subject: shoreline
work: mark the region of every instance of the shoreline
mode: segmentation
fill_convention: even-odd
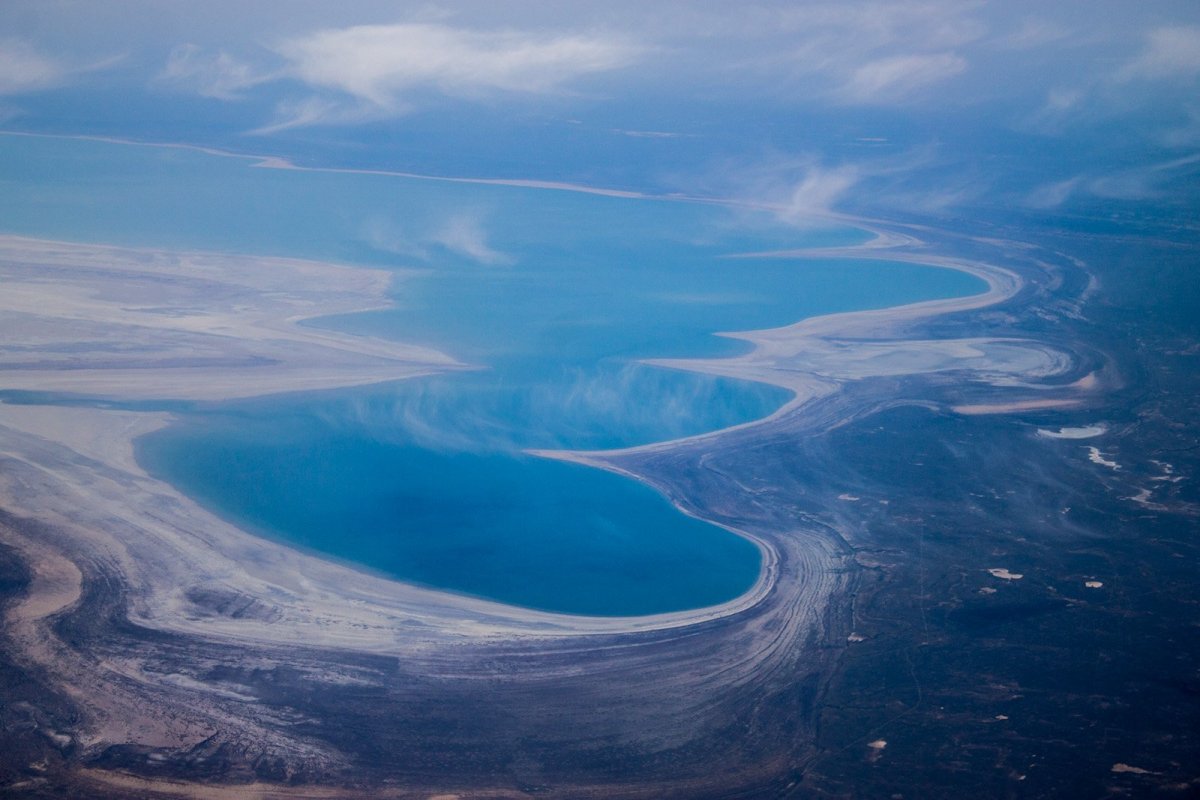
[[[718,334],[752,343],[750,352],[723,358],[697,359],[652,359],[643,363],[772,384],[793,392],[793,398],[767,417],[692,436],[609,451],[527,450],[530,455],[574,462],[617,472],[663,492],[663,487],[618,464],[621,457],[668,451],[694,443],[710,441],[792,416],[808,403],[836,392],[846,380],[872,376],[870,370],[834,375],[820,369],[820,360],[799,370],[794,362],[781,369],[781,362],[817,345],[841,337],[873,335],[872,343],[893,342],[947,357],[946,348],[983,345],[1000,339],[908,341],[895,335],[901,325],[940,315],[986,307],[1012,298],[1022,286],[1018,275],[1002,268],[931,255],[888,252],[919,243],[914,237],[875,230],[876,238],[855,246],[740,254],[729,257],[826,258],[858,258],[865,252],[886,252],[879,259],[911,262],[966,272],[984,280],[989,289],[979,294],[813,317],[778,328]],[[547,624],[561,633],[590,634],[673,628],[734,615],[756,606],[774,587],[779,554],[764,537],[698,515],[668,496],[676,509],[749,540],[759,549],[762,561],[757,580],[745,593],[723,604],[676,612],[630,617],[584,617],[522,608],[404,583],[399,580],[373,577],[423,594],[430,593],[452,599],[445,606],[515,624],[514,632],[531,626],[543,633]],[[171,399],[227,399],[317,388],[339,388],[423,375],[462,365],[438,354],[441,362],[381,379],[375,374],[320,376],[309,386],[298,386],[284,375],[265,386],[245,387],[235,395],[220,385],[207,382],[201,393],[182,396],[176,390]],[[285,323],[308,339],[340,339],[377,347],[381,341],[330,331],[298,328],[297,321],[358,309],[351,303],[286,318]],[[51,250],[98,250],[110,257],[122,252],[167,255],[166,251],[105,246],[70,245],[21,237],[0,237],[0,249],[16,244]],[[0,418],[17,424],[9,404],[0,404]],[[299,261],[291,259],[221,257],[285,264]],[[309,554],[302,555],[363,575],[370,574]],[[340,271],[380,272],[360,267],[334,267]],[[118,374],[113,382],[124,384],[129,399],[127,376]],[[125,469],[135,466],[128,457],[119,460]],[[192,502],[169,487],[177,501]],[[211,254],[173,254],[210,259]],[[134,472],[142,479],[150,478],[138,467]],[[320,262],[300,262],[316,268]],[[44,380],[45,372],[32,376]],[[261,538],[241,531],[259,542]],[[365,308],[387,307],[382,303]]]
[[[124,338],[133,331],[156,337],[184,332],[180,347],[210,347],[215,333],[223,343],[253,341],[262,352],[306,364],[301,386],[287,368],[263,378],[263,367],[250,360],[244,372],[226,363],[215,367],[188,365],[172,371],[161,363],[53,370],[42,365],[4,371],[4,389],[58,391],[117,400],[215,400],[376,383],[462,368],[455,360],[420,348],[297,325],[305,319],[378,306],[386,275],[376,270],[282,259],[73,244],[0,235],[0,265],[46,263],[60,271],[54,283],[20,274],[6,275],[8,286],[26,290],[5,297],[15,314],[29,316],[39,307],[48,319],[58,312],[76,320],[88,316],[101,322],[121,320],[117,333]],[[347,575],[364,576],[368,573],[255,536],[217,518],[168,485],[153,481],[132,458],[132,439],[169,423],[170,413],[0,403],[0,426],[51,441],[137,480],[156,484],[154,495],[188,508],[187,518],[213,530],[224,529],[229,539],[246,538],[252,542],[232,549],[267,551],[278,548]],[[261,279],[272,268],[286,272],[302,269],[320,292],[354,274],[360,277],[355,291],[321,299],[325,306],[298,310],[296,303],[274,301],[251,315],[249,323],[216,311],[203,319],[179,317],[156,308],[142,319],[125,304],[116,307],[97,299],[106,276],[116,276],[127,286],[149,271],[170,270],[181,280],[203,277],[208,284],[235,268]],[[673,627],[717,618],[750,607],[763,593],[762,569],[753,589],[724,604],[657,615],[594,617],[543,612],[421,587],[373,575],[374,599],[388,607],[443,607],[442,623],[459,615],[483,617],[497,630],[573,633],[605,633]],[[341,360],[348,353],[376,359],[351,372],[325,352]],[[294,353],[282,350],[277,339],[265,337],[285,337],[285,343],[307,347]],[[175,538],[173,532],[157,526],[164,542]],[[103,350],[109,330],[95,345]],[[288,560],[277,552],[270,560]],[[342,582],[329,574],[329,584]],[[36,296],[38,289],[52,294]]]
[[[544,718],[584,716],[570,746],[680,747],[769,690],[767,677],[784,668],[820,687],[848,645],[851,607],[840,601],[859,581],[853,532],[859,513],[836,486],[815,486],[799,510],[759,505],[755,488],[739,482],[739,459],[767,436],[802,442],[902,400],[887,380],[923,380],[942,372],[998,408],[1015,409],[1032,397],[1085,397],[1104,388],[1099,380],[1047,383],[1076,367],[1068,352],[1033,339],[996,336],[997,321],[980,322],[969,314],[1024,299],[1033,309],[1040,266],[1020,253],[1010,269],[995,242],[984,243],[991,258],[941,256],[946,247],[910,236],[911,227],[863,223],[877,238],[853,247],[777,252],[777,258],[868,256],[976,272],[989,286],[978,295],[815,317],[777,328],[724,335],[752,342],[751,351],[722,359],[652,360],[653,365],[773,383],[796,394],[769,417],[693,437],[610,452],[529,451],[626,474],[662,493],[677,509],[749,539],[764,555],[752,590],[725,604],[669,614],[634,617],[579,617],[523,609],[381,578],[253,535],[221,520],[170,486],[150,478],[132,457],[134,438],[171,420],[169,413],[0,404],[0,537],[21,552],[35,578],[16,613],[5,613],[22,664],[73,701],[80,717],[53,732],[92,756],[129,742],[155,755],[198,752],[232,728],[244,753],[266,742],[292,761],[355,774],[340,746],[275,717],[279,672],[303,699],[326,694],[374,707],[374,690],[431,718],[467,725],[480,709],[504,702],[502,718],[526,720],[525,736]],[[465,366],[442,354],[297,324],[337,308],[378,307],[384,286],[372,270],[282,259],[140,250],[100,246],[75,278],[81,292],[27,273],[23,313],[92,315],[96,342],[128,339],[129,299],[107,304],[86,283],[124,253],[175,266],[181,307],[206,311],[198,315],[156,305],[132,310],[143,319],[131,329],[163,359],[196,349],[231,363],[193,364],[172,391],[260,393],[294,385],[296,374],[282,368],[256,384],[257,356],[305,366],[304,379],[330,388],[352,376],[385,380]],[[266,281],[271,270],[244,270],[246,263],[270,264],[287,276],[308,269],[316,283],[342,291],[297,298],[295,279],[245,285],[246,272]],[[22,245],[39,252],[84,254],[90,247],[0,236],[0,249]],[[110,357],[111,387],[128,380],[120,357],[141,358],[136,347]],[[949,335],[930,336],[926,325],[965,314]],[[147,362],[144,398],[163,364]],[[585,714],[576,703],[582,691],[599,703]],[[139,270],[127,264],[120,278],[137,286]],[[44,343],[47,328],[30,323],[25,332]],[[914,403],[952,414],[954,403]],[[31,386],[51,369],[27,369]],[[74,595],[71,567],[79,571],[79,595]],[[86,382],[77,368],[64,381]],[[75,624],[69,639],[58,625]]]
[[[608,452],[527,450],[529,454],[617,471],[662,492],[662,488],[629,470],[613,467],[613,456],[668,450],[695,441],[707,441],[783,418],[811,401],[835,391],[844,380],[821,375],[814,368],[803,374],[790,366],[786,380],[779,377],[785,372],[764,367],[763,359],[779,358],[780,341],[794,340],[802,344],[844,335],[867,335],[874,326],[883,335],[902,323],[1001,302],[1019,290],[1019,277],[1003,269],[927,254],[907,254],[897,251],[922,245],[915,236],[868,221],[833,213],[821,218],[860,228],[874,237],[851,246],[729,254],[727,258],[857,258],[867,255],[885,261],[902,261],[964,272],[982,278],[990,288],[981,294],[815,317],[774,329],[716,334],[752,343],[751,351],[736,357],[704,359],[651,359],[642,363],[744,380],[770,383],[793,392],[793,398],[767,417],[688,437]],[[110,137],[0,131],[2,135],[89,141],[126,146],[192,150],[207,155],[253,162],[249,166],[320,172],[370,174],[402,178],[597,194],[627,199],[705,203],[739,207],[770,207],[728,199],[649,194],[550,181],[436,176],[395,171],[297,166],[277,156],[238,153],[183,143],[149,143]],[[728,525],[720,525],[670,501],[680,511],[740,535],[758,547],[762,560],[757,581],[743,594],[724,604],[663,614],[628,617],[582,617],[578,619],[649,622],[651,629],[680,626],[735,614],[753,607],[770,591],[774,580],[772,569],[779,556],[763,538]],[[313,375],[279,374],[255,386],[245,379],[236,392],[209,374],[187,399],[217,400],[372,384],[383,380],[375,370],[341,370],[337,374]],[[138,387],[135,377],[116,373],[107,384],[90,383],[102,393],[137,398],[156,397],[152,387]],[[419,354],[428,360],[421,367],[393,373],[390,378],[409,378],[465,366],[442,354]],[[294,336],[296,322],[337,313],[391,307],[380,294],[378,304],[322,308],[285,319]],[[352,347],[364,347],[367,337],[308,328],[313,340],[341,339]],[[46,389],[48,374],[44,370],[23,376],[28,383],[5,388]],[[189,253],[99,245],[105,252],[140,252],[185,256]],[[297,259],[224,255],[219,258],[322,265]],[[571,615],[496,604],[520,611],[517,616],[546,614],[553,619],[577,619]],[[78,375],[59,375],[49,389],[70,392]],[[382,279],[384,272],[364,267],[347,267]],[[146,376],[151,385],[163,382],[164,372]],[[578,631],[595,631],[595,625],[568,625]],[[630,624],[618,630],[642,630],[647,626]],[[203,259],[216,254],[190,253]],[[51,243],[44,240],[23,239],[27,242]]]

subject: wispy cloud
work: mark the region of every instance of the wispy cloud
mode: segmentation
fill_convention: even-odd
[[[674,139],[687,136],[692,137],[695,135],[669,131],[647,130],[632,130],[628,129],[614,128],[611,132],[621,135],[633,138],[656,139]]]
[[[513,263],[513,258],[494,249],[488,244],[481,220],[476,216],[461,213],[449,219],[441,229],[432,237],[432,241],[451,251],[486,265],[504,265]]]
[[[935,0],[900,0],[884,3],[801,4],[778,13],[775,19],[777,38],[764,40],[758,67],[781,70],[786,81],[807,97],[821,97],[839,104],[882,104],[908,102],[916,92],[961,74],[970,66],[962,48],[984,36],[988,28],[975,16],[979,4],[939,2]]]
[[[990,47],[1001,50],[1026,50],[1069,39],[1072,32],[1061,24],[1038,18],[1024,18],[1016,29],[996,37],[989,41]]]
[[[1193,147],[1200,143],[1200,107],[1192,106],[1181,109],[1185,116],[1178,124],[1163,131],[1159,138],[1162,145],[1169,147]]]
[[[61,62],[42,54],[26,42],[12,38],[0,40],[0,94],[5,95],[19,94],[54,87],[64,82],[71,70]]]
[[[272,121],[248,132],[254,135],[268,135],[291,129],[314,125],[344,125],[368,122],[393,116],[408,109],[397,105],[385,111],[374,105],[355,100],[346,100],[313,95],[286,99],[276,104]]]
[[[1158,79],[1180,77],[1194,77],[1200,74],[1200,26],[1174,26],[1158,28],[1149,32],[1145,48],[1137,57],[1125,65],[1117,74],[1119,80]]]
[[[381,252],[428,261],[430,256],[428,249],[403,230],[401,226],[383,216],[374,216],[364,221],[362,228],[363,241],[371,247]]]
[[[967,66],[966,60],[957,54],[947,53],[912,54],[888,57],[869,62],[854,70],[849,79],[841,88],[839,95],[840,99],[857,103],[893,102],[904,98],[916,91],[946,80],[964,71]]]
[[[240,99],[248,89],[268,82],[289,81],[299,83],[309,94],[287,98],[276,103],[272,120],[251,133],[268,134],[305,126],[353,124],[399,116],[414,111],[422,94],[433,92],[448,96],[477,100],[498,94],[540,94],[564,92],[572,82],[584,76],[619,69],[637,61],[646,50],[627,37],[457,28],[439,23],[417,22],[324,29],[284,40],[272,48],[276,67],[257,67],[223,52],[206,52],[191,44],[175,48],[159,79],[191,88],[204,96],[230,100]]]
[[[1056,208],[1064,204],[1078,189],[1085,179],[1081,176],[1077,176],[1064,180],[1043,184],[1036,187],[1025,197],[1025,204],[1033,208],[1045,209]]]
[[[1097,177],[1088,182],[1087,189],[1096,196],[1111,199],[1139,200],[1158,195],[1163,185],[1184,175],[1190,175],[1193,179],[1200,164],[1200,154],[1193,154],[1183,157],[1118,171]]]
[[[514,31],[473,31],[429,22],[327,29],[283,42],[276,50],[287,60],[287,74],[311,87],[339,92],[384,110],[399,112],[406,108],[406,95],[418,89],[433,89],[452,96],[473,97],[494,92],[541,93],[558,90],[579,77],[626,66],[638,58],[641,49],[625,40],[601,36],[536,34]]]
[[[830,215],[880,212],[886,209],[910,213],[941,214],[950,209],[973,203],[991,191],[989,177],[942,153],[937,145],[911,148],[862,151],[836,159],[813,154],[791,155],[775,154],[750,162],[726,162],[713,167],[703,185],[688,187],[690,193],[732,198],[743,204],[770,210],[782,221],[801,227],[827,224]]]
[[[861,178],[861,173],[858,167],[851,165],[832,167],[813,165],[807,169],[800,181],[793,186],[790,192],[778,206],[780,216],[787,221],[797,224],[806,222],[816,216],[830,212],[834,206]]]
[[[715,165],[700,184],[689,186],[688,190],[693,193],[731,198],[747,205],[768,209],[785,222],[801,226],[817,222],[833,210],[863,178],[864,172],[859,164],[828,164],[817,156],[774,154],[751,162],[732,161]]]
[[[1059,134],[1073,124],[1077,123],[1086,112],[1086,106],[1091,97],[1091,87],[1077,87],[1054,87],[1046,91],[1044,100],[1039,108],[1012,123],[1017,129],[1035,131],[1042,134],[1051,135]]]
[[[214,53],[206,51],[194,44],[184,44],[173,49],[165,67],[159,76],[159,81],[192,89],[202,96],[225,100],[240,100],[246,90],[273,79],[275,74],[263,72],[223,51]]]
[[[1080,196],[1089,196],[1112,200],[1144,200],[1160,194],[1165,186],[1180,180],[1193,180],[1200,167],[1200,153],[1194,153],[1183,157],[1141,166],[1107,172],[1077,175],[1065,180],[1044,184],[1035,188],[1026,198],[1026,205],[1037,208],[1057,208]]]
[[[1082,70],[1077,68],[1084,60],[1043,55],[1043,63],[1075,65],[1074,73],[1064,69],[1055,75],[1056,87],[1045,89],[1041,106],[1013,123],[1017,128],[1050,135],[1058,135],[1096,129],[1100,126],[1135,125],[1140,129],[1137,134],[1166,147],[1189,146],[1192,142],[1192,100],[1200,73],[1200,26],[1178,26],[1095,33],[1092,39],[1077,35],[1071,43],[1101,67]]]
[[[515,261],[511,256],[491,247],[484,226],[484,214],[464,210],[433,224],[421,223],[422,231],[408,230],[402,225],[382,217],[366,220],[363,229],[364,239],[372,248],[425,262],[434,262],[447,251],[488,266],[510,265]]]

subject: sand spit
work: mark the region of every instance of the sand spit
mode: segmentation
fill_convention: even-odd
[[[365,175],[466,184],[501,186],[542,190],[563,191],[627,199],[652,199],[685,200],[697,202],[722,202],[710,198],[692,197],[676,194],[666,196],[654,195],[637,191],[593,186],[585,184],[534,179],[443,176],[392,170],[301,165],[281,156],[237,152],[181,142],[149,142],[116,137],[92,135],[68,135],[11,131],[0,131],[0,135],[6,136],[86,141],[135,147],[188,151],[218,157],[248,161],[255,168],[331,174]]]
[[[752,343],[751,351],[739,356],[709,359],[652,359],[648,364],[770,384],[793,391],[794,398],[770,418],[691,438],[697,440],[717,438],[736,430],[803,413],[803,409],[838,392],[849,383],[875,378],[897,378],[952,373],[966,376],[962,381],[994,387],[1006,400],[948,405],[949,410],[965,415],[1013,413],[1048,408],[1075,407],[1086,395],[1076,387],[1053,387],[1044,381],[1071,372],[1075,362],[1071,354],[1043,342],[1019,337],[923,338],[910,333],[920,322],[943,315],[974,311],[1010,301],[1022,291],[1022,278],[1013,270],[987,263],[946,258],[929,251],[910,235],[879,231],[876,238],[860,246],[752,253],[732,257],[823,258],[875,258],[921,264],[962,271],[984,280],[988,290],[973,296],[915,303],[896,307],[818,316],[776,329],[718,334]],[[608,457],[669,448],[678,443],[668,441],[600,454],[581,451],[530,451],[538,455],[614,468]],[[1009,391],[1043,395],[1053,393],[1060,396],[1009,398]]]

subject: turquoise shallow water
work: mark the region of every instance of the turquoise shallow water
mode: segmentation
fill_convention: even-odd
[[[408,581],[539,609],[599,615],[645,614],[699,607],[732,599],[754,584],[760,565],[758,550],[740,537],[679,513],[654,491],[616,475],[521,454],[524,448],[601,449],[672,439],[763,417],[788,399],[778,388],[643,366],[640,358],[722,355],[744,346],[711,333],[777,326],[814,315],[982,292],[981,280],[944,269],[873,261],[728,258],[730,254],[860,241],[865,234],[849,229],[799,232],[765,215],[694,203],[621,199],[586,194],[373,176],[258,169],[241,160],[189,152],[80,141],[0,137],[0,219],[6,232],[70,240],[322,258],[396,269],[393,310],[314,320],[311,324],[432,345],[480,369],[364,389],[223,404],[179,411],[180,423],[137,443],[141,463],[215,511],[264,535]]]

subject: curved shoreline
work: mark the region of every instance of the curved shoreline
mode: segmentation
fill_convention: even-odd
[[[775,253],[778,258],[870,256],[968,271],[988,281],[988,291],[972,296],[810,318],[781,328],[730,334],[754,344],[750,352],[722,359],[654,360],[655,365],[773,383],[796,393],[785,406],[764,419],[688,438],[604,452],[533,451],[619,472],[661,491],[679,510],[746,537],[765,553],[759,579],[748,593],[719,606],[645,617],[575,617],[522,609],[381,579],[265,540],[223,522],[171,487],[150,478],[132,458],[132,439],[169,421],[167,414],[113,410],[0,405],[0,502],[10,521],[0,525],[0,537],[18,545],[36,575],[68,574],[54,564],[73,563],[81,576],[77,601],[55,580],[34,581],[8,625],[18,633],[21,660],[75,700],[85,718],[63,736],[87,754],[132,742],[155,756],[184,758],[234,728],[241,753],[257,754],[260,740],[293,763],[318,764],[330,774],[355,775],[355,762],[328,740],[294,730],[289,717],[258,713],[260,684],[239,670],[242,662],[301,673],[302,696],[343,691],[352,703],[359,684],[392,692],[400,709],[429,702],[439,720],[443,703],[456,701],[454,724],[469,726],[481,704],[497,703],[526,736],[537,736],[545,719],[566,719],[565,747],[644,747],[659,753],[692,741],[771,687],[777,673],[815,675],[818,688],[847,642],[846,609],[832,600],[854,584],[851,512],[826,519],[773,506],[727,467],[740,451],[769,435],[799,441],[905,401],[888,388],[873,390],[874,378],[915,380],[946,372],[954,386],[972,384],[998,409],[1029,401],[1088,396],[1096,383],[1051,384],[1076,366],[1070,354],[1036,340],[995,335],[996,323],[959,325],[954,336],[929,337],[923,325],[1016,301],[1035,289],[1036,268],[1026,259],[1011,269],[986,259],[950,258],[903,231],[876,226],[877,239],[854,247]],[[314,385],[336,386],[351,373],[363,383],[459,366],[440,354],[417,354],[386,342],[301,328],[296,321],[308,314],[283,301],[253,327],[253,341],[283,363],[308,363],[315,352],[364,359],[353,372],[303,372]],[[230,343],[228,316],[184,320],[215,354]],[[349,272],[330,265],[278,261],[278,268],[304,268],[337,286]],[[232,384],[202,370],[187,384],[218,395]],[[262,386],[286,387],[293,376],[281,367],[269,382],[233,383],[260,395]],[[373,304],[381,297],[368,281],[351,301]],[[88,633],[66,641],[56,626],[69,620]],[[40,242],[41,247],[83,253],[88,247]],[[809,503],[817,509],[838,501],[826,491]],[[256,351],[237,354],[252,376]],[[199,265],[182,263],[180,276],[192,280]],[[104,262],[132,250],[107,247]],[[458,791],[459,776],[447,775],[444,789]],[[363,664],[393,664],[373,676]],[[924,400],[922,406],[951,410],[955,405]],[[595,698],[584,712],[574,698]],[[183,655],[162,654],[164,641]]]
[[[751,351],[727,357],[680,359],[647,359],[641,363],[773,385],[791,391],[792,398],[769,416],[732,426],[687,437],[610,450],[527,449],[529,454],[608,470],[648,484],[662,493],[665,489],[621,463],[640,456],[671,451],[678,447],[714,441],[735,432],[751,430],[798,414],[807,403],[838,391],[844,378],[819,377],[814,373],[781,373],[763,369],[762,358],[777,358],[781,342],[802,349],[807,342],[854,335],[879,337],[883,329],[896,333],[901,326],[941,315],[987,308],[1015,297],[1025,284],[1015,271],[987,264],[931,255],[888,253],[877,257],[884,261],[900,261],[955,270],[978,277],[987,284],[987,291],[962,297],[925,301],[884,308],[821,315],[776,328],[715,334],[752,343]],[[914,237],[862,225],[876,237],[860,245],[738,254],[729,258],[856,258],[869,253],[922,244]],[[731,602],[706,609],[728,616],[755,606],[772,590],[780,554],[769,540],[732,526],[722,526],[754,543],[764,556],[759,578],[745,594]],[[674,499],[670,500],[680,512],[705,519]],[[861,373],[850,380],[872,376]],[[663,624],[675,622],[664,615]]]
[[[918,302],[888,308],[846,312],[808,318],[779,328],[719,334],[751,342],[751,351],[730,357],[706,359],[654,359],[644,363],[772,384],[792,391],[792,399],[767,417],[681,439],[662,441],[614,451],[528,450],[533,455],[575,462],[618,472],[663,492],[663,487],[618,464],[622,457],[669,451],[682,446],[719,439],[737,431],[748,430],[793,415],[807,403],[836,391],[845,377],[821,374],[817,371],[778,370],[770,363],[788,355],[785,348],[802,349],[816,342],[841,337],[871,335],[874,342],[905,342],[893,334],[901,325],[936,316],[987,307],[1013,297],[1021,288],[1020,278],[1011,270],[939,256],[889,253],[879,259],[903,261],[958,270],[983,279],[989,287],[986,292],[962,297]],[[758,579],[745,593],[723,604],[682,611],[632,617],[586,617],[527,609],[385,579],[386,583],[397,584],[423,598],[405,597],[401,606],[427,605],[429,593],[449,599],[437,605],[488,618],[494,631],[585,634],[630,632],[676,628],[735,615],[755,607],[773,589],[779,556],[770,543],[753,533],[703,517],[671,499],[679,511],[719,526],[754,543],[763,556]],[[853,258],[919,243],[914,237],[889,234],[874,227],[876,238],[862,244],[847,247],[737,254],[729,257],[826,258]],[[324,309],[290,317],[286,322],[294,328],[297,321],[325,314]],[[62,244],[33,240],[19,240],[35,246],[62,248]],[[100,246],[110,256],[129,249]],[[378,590],[371,592],[377,600],[391,593]],[[331,335],[322,331],[312,333],[316,339]],[[327,385],[349,385],[330,378]],[[172,489],[178,500],[192,503]],[[138,478],[150,479],[139,467]],[[906,342],[918,347],[932,343]],[[429,374],[428,368],[410,375]],[[295,387],[280,385],[276,391]],[[870,377],[869,372],[854,377]]]
[[[810,401],[836,389],[839,380],[794,371],[785,379],[762,372],[762,357],[776,357],[780,339],[804,342],[839,336],[877,334],[885,336],[899,324],[1002,302],[1020,289],[1017,274],[995,267],[929,254],[900,254],[893,251],[922,245],[915,236],[845,215],[831,214],[827,218],[868,231],[874,237],[852,246],[730,254],[727,258],[855,258],[867,254],[885,261],[902,261],[963,272],[983,279],[989,287],[984,293],[884,308],[816,316],[777,328],[716,334],[751,342],[752,350],[742,355],[708,359],[652,359],[643,363],[775,385],[793,392],[793,398],[767,417],[681,439],[667,440],[611,452],[528,450],[532,454],[616,471],[663,491],[642,476],[614,466],[613,457],[666,450],[695,441],[712,441],[733,432],[772,422],[791,414]],[[441,591],[467,605],[477,600],[493,612],[489,616],[507,616],[495,609],[515,609],[514,619],[536,619],[539,628],[548,620],[573,621],[565,628],[583,633],[673,628],[737,614],[758,604],[771,588],[773,563],[779,558],[765,541],[749,532],[709,520],[672,501],[677,509],[743,537],[755,545],[763,558],[757,581],[744,593],[723,604],[667,613],[629,617],[581,617],[518,607]],[[98,136],[64,136],[0,131],[4,135],[89,141],[126,146],[191,150],[205,155],[254,162],[250,166],[490,185],[509,185],[519,188],[585,192],[627,199],[751,206],[767,210],[771,207],[721,199],[673,195],[665,196],[547,181],[435,176],[393,171],[298,166],[278,157],[238,153],[182,143],[150,143]],[[189,388],[193,398],[215,399],[371,383],[369,375],[333,376],[300,386],[288,378],[235,393],[210,382]],[[296,314],[269,326],[275,333],[284,325],[295,331],[297,322],[334,313],[389,306],[382,293],[372,290],[376,301],[356,307],[324,308]],[[417,349],[419,357],[427,362],[420,368],[396,373],[394,377],[413,377],[465,366],[440,353],[428,354]],[[369,338],[310,328],[311,340],[338,338],[369,348]],[[46,372],[32,374],[30,387],[45,388]],[[298,259],[254,258],[265,263],[305,263]],[[128,394],[129,376],[121,373],[110,389],[122,384]],[[99,246],[111,253],[138,252],[133,248]],[[352,267],[367,276],[380,271],[367,268]],[[214,257],[209,253],[183,253],[194,258]],[[400,585],[421,591],[437,591],[395,581]],[[383,348],[407,349],[405,345],[388,343]],[[71,384],[54,388],[71,392]],[[618,623],[596,625],[596,619]]]

